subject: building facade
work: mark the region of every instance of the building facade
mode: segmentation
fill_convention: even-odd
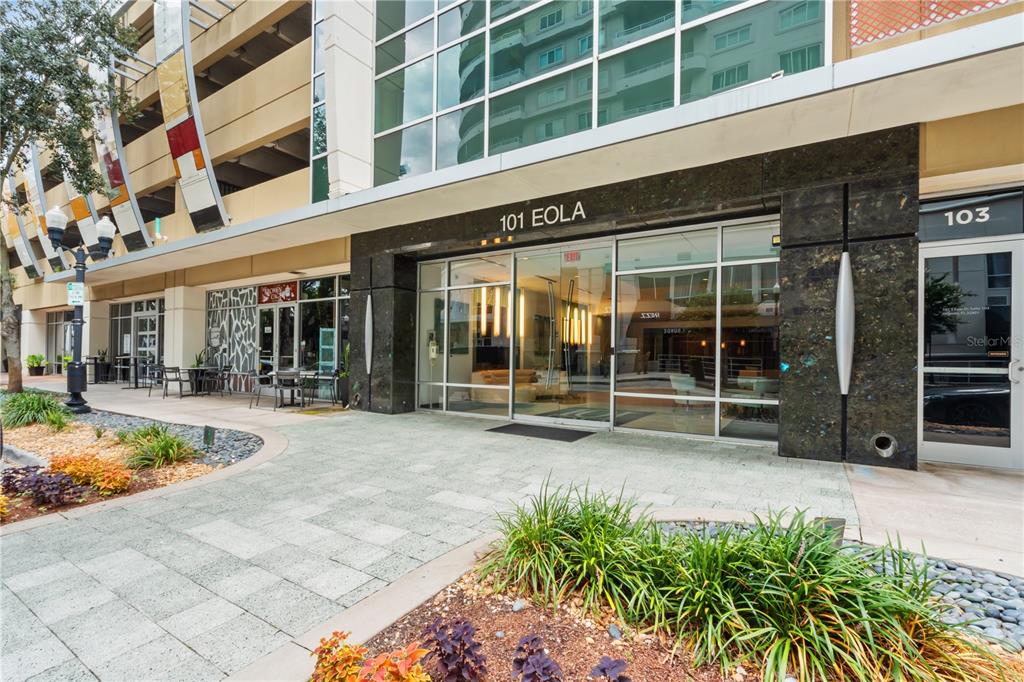
[[[423,410],[510,420],[765,443],[784,456],[912,468],[924,460],[1024,469],[1024,2],[871,3],[810,0],[521,0],[233,1],[211,6],[161,0],[127,4],[119,11],[147,37],[136,60],[112,65],[109,73],[129,81],[145,113],[129,126],[113,112],[101,121],[97,155],[111,191],[85,198],[48,173],[44,155],[4,185],[25,209],[5,215],[5,239],[18,277],[24,352],[58,356],[65,348],[67,257],[50,249],[38,216],[58,205],[76,222],[65,243],[90,245],[94,219],[110,214],[120,230],[112,259],[89,263],[86,354],[186,367],[198,360],[254,374],[295,367],[327,372],[346,366],[354,408],[389,413]]]

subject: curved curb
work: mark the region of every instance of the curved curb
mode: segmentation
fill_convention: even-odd
[[[487,534],[448,552],[418,567],[331,618],[321,623],[282,646],[227,677],[228,682],[281,682],[285,680],[308,680],[315,664],[311,653],[319,644],[321,638],[328,637],[335,631],[350,631],[349,642],[359,643],[369,640],[422,604],[470,570],[487,547],[498,538],[498,534]]]
[[[30,530],[66,520],[75,519],[105,510],[125,507],[140,502],[199,487],[243,473],[281,454],[287,449],[288,441],[284,435],[271,429],[255,428],[239,428],[237,424],[221,421],[219,428],[228,428],[252,434],[262,439],[263,445],[256,453],[241,461],[215,470],[195,478],[125,496],[91,504],[81,507],[76,507],[0,526],[0,537]]]

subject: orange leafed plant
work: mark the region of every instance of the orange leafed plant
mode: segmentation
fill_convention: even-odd
[[[127,490],[132,480],[131,472],[123,465],[113,460],[105,459],[95,455],[66,455],[56,456],[51,459],[49,469],[54,472],[59,472],[67,475],[80,485],[90,485],[102,495],[110,495]]]
[[[312,653],[317,659],[316,666],[311,677],[311,682],[358,682],[361,669],[368,651],[365,647],[351,645],[345,642],[350,633],[335,631],[330,638],[321,638],[320,645]]]
[[[365,661],[358,677],[358,682],[431,682],[430,677],[424,670],[419,662],[429,651],[421,648],[416,642],[402,649],[382,654],[376,657]]]

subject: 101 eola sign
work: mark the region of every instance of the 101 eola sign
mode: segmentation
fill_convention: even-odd
[[[512,232],[528,228],[534,228],[574,222],[579,219],[586,219],[586,214],[582,202],[578,200],[575,204],[569,203],[550,204],[545,206],[539,206],[528,211],[513,212],[500,217],[501,232]]]

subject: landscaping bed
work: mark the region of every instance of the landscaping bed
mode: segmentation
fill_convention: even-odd
[[[602,657],[626,661],[626,675],[634,682],[723,682],[731,679],[712,666],[694,667],[686,652],[655,636],[621,629],[611,613],[605,613],[605,618],[589,616],[576,606],[568,605],[553,609],[540,607],[522,598],[492,592],[478,582],[475,575],[469,574],[371,639],[366,645],[371,655],[398,649],[410,642],[423,642],[425,630],[439,618],[448,622],[462,620],[472,623],[476,630],[475,636],[487,661],[487,680],[509,680],[516,646],[524,636],[539,636],[552,659],[560,666],[565,682],[586,680]],[[435,681],[444,679],[428,659],[425,667]],[[740,675],[747,682],[757,682],[759,675]]]
[[[346,632],[321,640],[312,682],[354,682],[372,679],[393,682],[485,681],[542,682],[621,682],[695,680],[714,682],[821,682],[853,679],[867,681],[898,679],[907,682],[1024,680],[1024,660],[1016,641],[987,628],[961,623],[957,602],[941,592],[954,575],[981,582],[983,592],[1009,597],[1020,585],[1015,577],[965,569],[908,552],[897,544],[878,547],[843,542],[841,528],[798,512],[784,519],[776,514],[749,524],[657,523],[628,500],[574,488],[551,490],[546,484],[540,493],[498,519],[502,536],[471,571],[361,646],[346,643]]]
[[[1,464],[3,492],[0,496],[0,523],[9,523],[192,479],[249,457],[262,447],[262,439],[249,433],[227,429],[216,429],[212,446],[204,443],[204,428],[163,422],[97,410],[83,415],[71,415],[63,407],[55,394],[30,391],[18,396],[0,395],[0,407],[3,411],[5,455]]]

